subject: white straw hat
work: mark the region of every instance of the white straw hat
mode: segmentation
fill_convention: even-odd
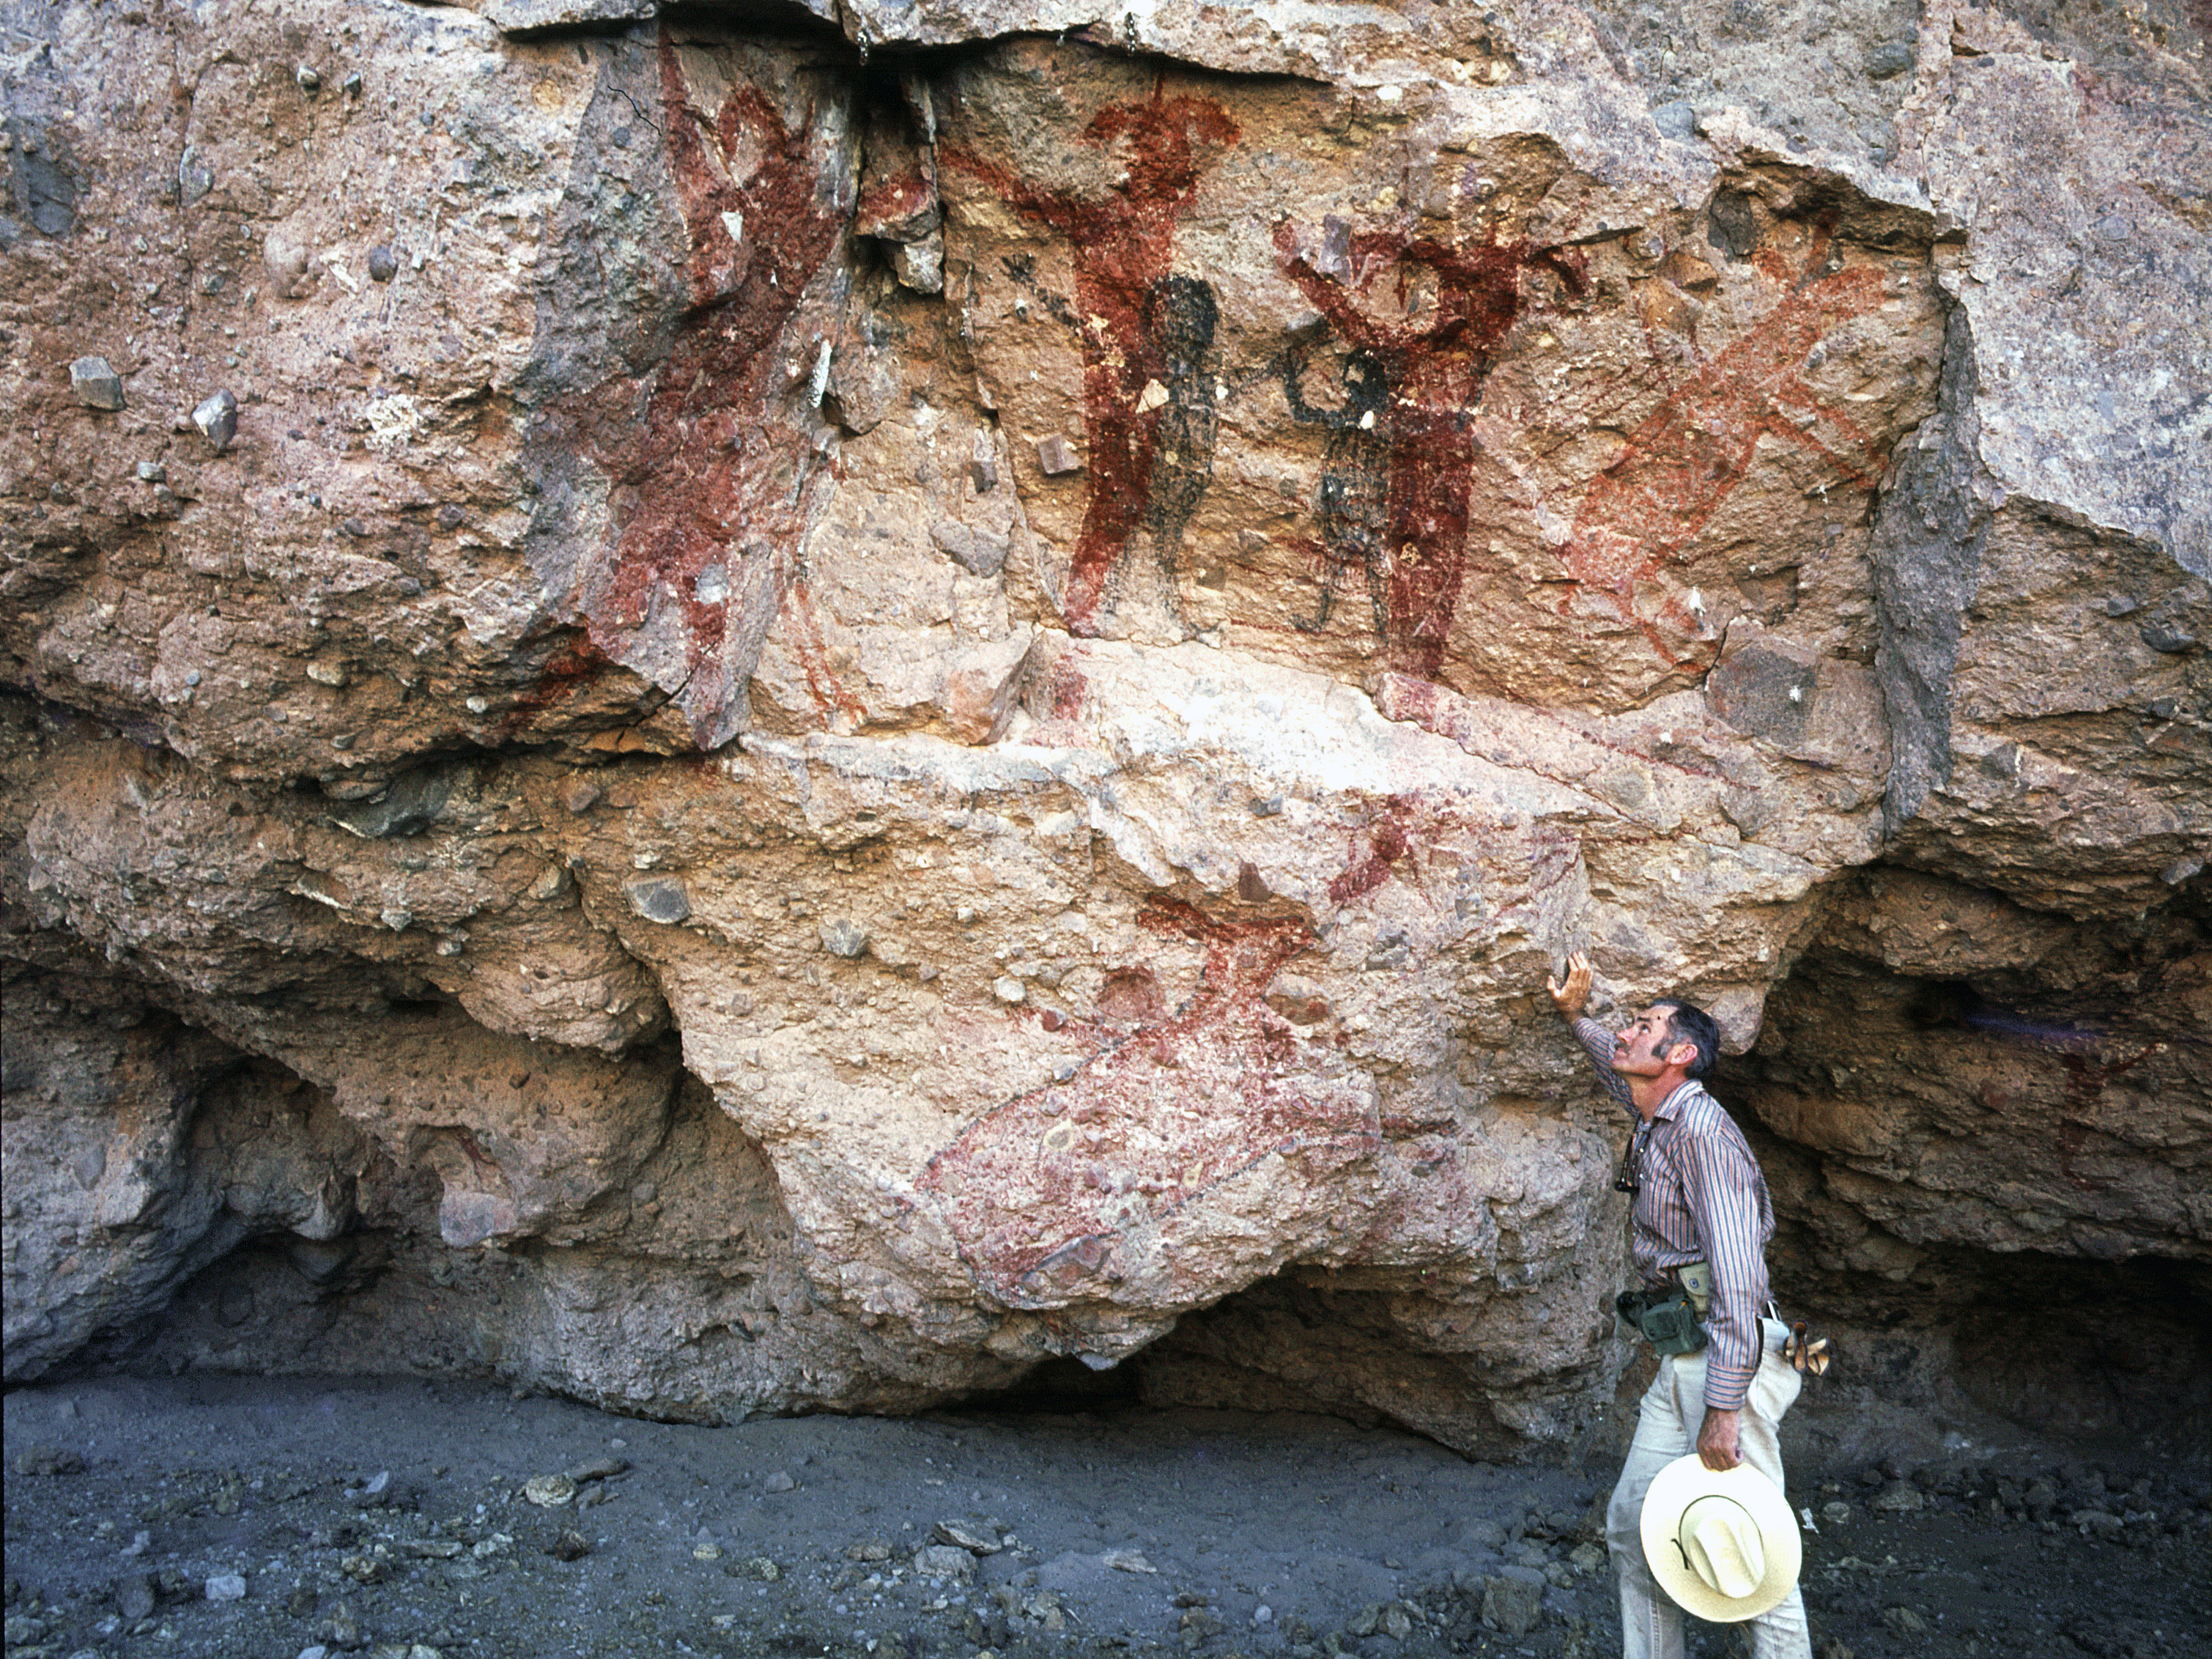
[[[1746,1463],[1716,1473],[1692,1454],[1665,1467],[1649,1487],[1640,1516],[1640,1532],[1647,1562],[1660,1587],[1684,1610],[1711,1623],[1738,1622],[1755,1618],[1781,1602],[1796,1583],[1802,1563],[1802,1540],[1786,1499],[1768,1479]]]

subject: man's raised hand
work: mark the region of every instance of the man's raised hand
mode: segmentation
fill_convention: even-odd
[[[1577,951],[1571,955],[1564,983],[1547,975],[1546,988],[1561,1017],[1570,1021],[1578,1018],[1583,1012],[1592,983],[1592,970],[1587,957]]]

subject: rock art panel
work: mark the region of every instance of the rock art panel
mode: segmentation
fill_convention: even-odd
[[[1067,629],[1079,636],[1097,633],[1109,586],[1142,532],[1171,597],[1180,539],[1211,468],[1212,413],[1202,366],[1212,343],[1218,304],[1202,278],[1174,271],[1176,222],[1189,206],[1212,152],[1237,142],[1240,129],[1213,100],[1167,92],[1163,76],[1145,100],[1106,105],[1083,125],[1081,142],[1111,161],[1116,173],[1109,189],[1055,191],[954,141],[941,147],[941,165],[1066,239],[1073,274],[1073,310],[1061,309],[1081,356],[1085,505],[1059,606]]]
[[[1183,934],[1206,949],[1197,992],[1170,1017],[1146,1019],[1125,1035],[1099,1030],[1104,1050],[1065,1078],[987,1114],[931,1158],[917,1188],[945,1206],[946,1221],[982,1292],[1008,1307],[1043,1309],[1086,1298],[1188,1301],[1200,1285],[1239,1266],[1213,1260],[1206,1238],[1218,1225],[1184,1211],[1237,1206],[1230,1188],[1264,1158],[1292,1164],[1325,1205],[1330,1176],[1376,1150],[1381,1132],[1367,1090],[1299,1053],[1303,1034],[1265,1000],[1279,971],[1312,946],[1311,927],[1301,918],[1218,920],[1184,902],[1163,902],[1139,913],[1140,929]],[[1267,1182],[1277,1230],[1296,1220],[1283,1208],[1298,1180]],[[1148,981],[1127,969],[1115,1000],[1144,1005]],[[1039,1018],[1057,1029],[1067,1017],[1050,1011]],[[1279,1237],[1261,1243],[1263,1256],[1280,1252]]]
[[[1053,1355],[1139,1364],[1153,1396],[1380,1412],[1471,1449],[1573,1443],[1612,1386],[1615,1119],[1540,1001],[1542,975],[1585,947],[1611,999],[1680,988],[1715,1009],[1784,1213],[1778,1273],[1809,1306],[1925,1338],[1912,1387],[2001,1346],[2018,1285],[2118,1286],[2112,1310],[2195,1281],[2208,717],[2200,468],[2202,31],[2184,14],[1846,5],[1818,40],[1755,40],[1709,4],[1660,21],[1595,10],[848,4],[770,39],[752,20],[638,3],[386,9],[216,3],[191,12],[42,9],[0,151],[0,956],[7,965],[9,1364],[393,1365],[491,1372],[629,1410],[717,1421],[757,1410],[915,1407],[1006,1385]]]
[[[1334,281],[1297,245],[1297,231],[1287,220],[1278,224],[1274,241],[1287,273],[1352,349],[1345,369],[1346,407],[1326,416],[1305,405],[1293,362],[1283,388],[1296,419],[1336,428],[1333,458],[1321,477],[1322,598],[1312,626],[1324,625],[1335,588],[1355,568],[1364,576],[1388,670],[1426,678],[1437,676],[1458,610],[1467,550],[1469,475],[1475,441],[1470,423],[1494,354],[1518,318],[1531,270],[1545,270],[1570,294],[1581,291],[1584,278],[1561,250],[1516,245],[1450,247],[1431,240],[1374,232],[1351,236],[1340,220],[1327,226]],[[1371,314],[1376,287],[1418,319],[1401,322]],[[1423,290],[1418,309],[1408,300],[1417,283]]]
[[[769,633],[787,616],[816,699],[826,709],[851,702],[823,659],[804,581],[802,543],[830,475],[821,404],[850,274],[843,250],[854,204],[852,100],[847,91],[793,79],[789,57],[680,38],[664,28],[653,44],[650,102],[617,82],[592,107],[629,144],[657,137],[662,151],[650,176],[671,198],[681,277],[658,295],[645,275],[632,292],[665,312],[648,360],[608,365],[616,377],[597,386],[548,387],[564,398],[583,394],[585,408],[551,412],[533,442],[566,471],[582,461],[603,493],[582,549],[568,547],[578,529],[559,520],[574,502],[556,495],[540,528],[542,571],[574,590],[553,596],[580,620],[599,653],[646,675],[684,708],[699,745],[714,748],[748,722],[744,692]],[[578,218],[570,235],[594,240],[603,228]],[[601,73],[613,81],[625,68],[612,61]]]
[[[1774,308],[1640,422],[1583,499],[1565,557],[1577,588],[1615,610],[1668,666],[1696,670],[1711,660],[1703,620],[1675,599],[1638,599],[1663,566],[1680,556],[1742,481],[1761,437],[1801,447],[1834,474],[1814,486],[1824,496],[1830,487],[1870,492],[1887,447],[1841,410],[1826,404],[1802,379],[1799,368],[1817,344],[1853,319],[1875,309],[1892,289],[1882,272],[1869,266],[1830,269],[1832,223],[1815,222],[1802,268],[1793,272],[1769,249],[1759,264],[1783,290]],[[1644,615],[1638,604],[1656,605],[1656,615]]]

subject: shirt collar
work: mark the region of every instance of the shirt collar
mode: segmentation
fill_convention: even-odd
[[[1689,1102],[1696,1093],[1702,1092],[1702,1085],[1695,1079],[1686,1079],[1655,1109],[1653,1119],[1673,1121],[1679,1114],[1680,1109]]]

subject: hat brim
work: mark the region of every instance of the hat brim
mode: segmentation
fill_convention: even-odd
[[[1726,1471],[1711,1471],[1694,1453],[1668,1465],[1651,1482],[1641,1511],[1639,1528],[1646,1561],[1660,1588],[1682,1609],[1711,1623],[1733,1623],[1756,1618],[1782,1601],[1796,1583],[1802,1566],[1802,1546],[1797,1523],[1783,1493],[1759,1471],[1742,1462]],[[1680,1521],[1692,1501],[1705,1496],[1724,1496],[1743,1506],[1759,1527],[1766,1569],[1757,1588],[1747,1596],[1732,1597],[1711,1586],[1690,1566],[1675,1540]]]

